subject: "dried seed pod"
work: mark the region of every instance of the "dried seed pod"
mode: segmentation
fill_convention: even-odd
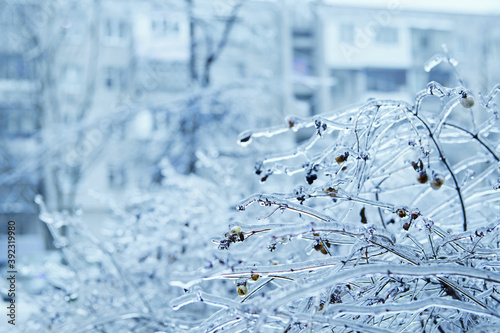
[[[424,170],[420,172],[419,173],[417,178],[418,182],[423,184],[427,182],[428,180],[428,175],[426,171]]]
[[[439,174],[435,174],[433,177],[433,178],[430,185],[431,185],[432,189],[436,190],[440,189],[444,182],[444,178],[440,175]]]
[[[405,224],[404,222],[403,229],[407,231],[408,231],[410,227],[411,224],[407,222]]]
[[[247,294],[248,293],[248,289],[246,285],[247,284],[239,284],[238,286],[237,284],[237,289],[238,295],[243,296]]]
[[[423,163],[421,159],[419,159],[418,162],[416,162],[412,161],[411,164],[415,171],[419,172],[423,170],[424,166]]]
[[[294,127],[295,123],[296,122],[292,119],[289,119],[288,122],[289,128],[290,128]]]
[[[243,143],[249,143],[251,140],[251,135],[247,135],[249,136],[246,136],[240,139],[240,142]]]
[[[361,222],[361,223],[366,224],[368,223],[367,220],[365,212],[365,207],[363,207],[360,212]]]
[[[413,211],[411,214],[411,220],[413,220],[417,219],[420,215],[421,214],[417,211]]]
[[[400,218],[403,218],[407,216],[407,214],[406,210],[402,209],[398,209],[397,208],[396,213]]]
[[[461,97],[460,102],[464,108],[470,108],[474,106],[475,102],[473,97],[464,93],[462,95],[462,99]]]

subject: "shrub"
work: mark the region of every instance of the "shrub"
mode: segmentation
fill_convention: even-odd
[[[305,330],[330,332],[457,331],[496,331],[500,316],[498,311],[500,274],[498,270],[499,236],[499,134],[498,111],[494,100],[500,89],[498,84],[486,97],[467,89],[459,78],[460,86],[449,88],[432,81],[416,96],[413,104],[395,100],[374,99],[327,114],[306,118],[290,117],[282,127],[242,133],[239,142],[246,145],[262,137],[270,137],[269,147],[278,147],[286,132],[311,131],[311,137],[291,151],[268,156],[256,164],[256,172],[262,181],[270,182],[281,174],[300,178],[294,190],[284,193],[256,194],[236,205],[239,211],[256,211],[253,204],[259,204],[267,215],[256,222],[232,224],[218,243],[221,251],[226,250],[228,260],[217,268],[200,271],[196,280],[181,279],[171,282],[190,291],[171,302],[175,310],[197,301],[222,308],[198,326],[202,331],[227,331],[298,332]],[[234,280],[234,293],[230,295],[206,292],[196,286],[214,280]],[[437,55],[427,65],[427,70],[443,61],[454,64],[449,57]]]

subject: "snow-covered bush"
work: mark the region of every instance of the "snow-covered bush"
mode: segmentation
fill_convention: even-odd
[[[98,239],[89,232],[80,211],[73,215],[49,212],[39,196],[40,219],[46,223],[54,238],[62,257],[24,266],[21,275],[26,279],[42,281],[38,290],[30,296],[36,309],[20,328],[23,332],[219,332],[290,332],[311,331],[317,332],[472,331],[496,331],[500,315],[498,311],[500,275],[497,271],[499,247],[499,133],[498,112],[495,101],[500,85],[484,96],[469,90],[459,81],[459,87],[447,88],[434,81],[417,95],[413,104],[392,100],[373,100],[327,114],[308,118],[289,117],[282,126],[240,134],[239,143],[267,147],[272,153],[256,163],[254,171],[267,188],[284,188],[285,178],[297,183],[282,193],[254,194],[233,207],[241,190],[250,192],[254,185],[247,178],[243,167],[238,170],[243,181],[211,182],[195,174],[181,175],[166,165],[162,168],[163,186],[139,191],[122,202],[110,202],[115,218],[103,222],[104,235]],[[312,135],[290,151],[284,151],[297,131]],[[441,61],[451,60],[439,55],[428,63],[429,68]],[[215,169],[227,167],[225,158]]]
[[[236,206],[239,211],[260,212],[263,216],[255,223],[250,216],[240,216],[247,222],[233,223],[218,243],[218,249],[227,256],[219,265],[170,281],[171,285],[185,288],[186,293],[170,303],[174,309],[189,308],[191,303],[205,303],[221,309],[204,321],[193,326],[201,331],[318,332],[367,332],[422,331],[429,332],[496,331],[499,325],[500,277],[498,270],[499,236],[499,158],[500,154],[498,112],[495,98],[500,89],[499,84],[486,96],[471,91],[458,79],[460,86],[449,88],[432,81],[417,95],[413,104],[394,100],[372,100],[327,114],[306,118],[289,117],[284,126],[242,133],[239,142],[245,145],[254,140],[269,140],[269,147],[278,147],[286,132],[311,131],[311,138],[290,151],[267,156],[256,164],[255,171],[262,182],[271,182],[280,175],[302,175],[298,185],[290,192],[253,195]],[[202,288],[212,281],[234,281],[233,294],[224,294],[225,290],[209,291]],[[455,64],[448,56],[437,55],[425,65],[428,70],[443,61]]]
[[[26,280],[44,283],[40,291],[31,295],[31,302],[39,309],[32,314],[29,321],[20,323],[23,332],[152,332],[161,331],[176,332],[197,322],[190,320],[197,315],[201,317],[211,315],[215,310],[203,304],[195,307],[192,312],[175,311],[168,305],[172,298],[184,294],[182,289],[169,285],[174,276],[188,274],[202,267],[209,267],[220,259],[210,255],[210,249],[214,247],[209,235],[223,232],[233,210],[228,200],[213,183],[194,175],[181,175],[165,166],[165,188],[147,193],[138,191],[128,196],[127,202],[108,202],[115,214],[112,220],[102,222],[102,234],[98,239],[89,231],[81,211],[73,215],[48,211],[40,196],[36,198],[40,208],[40,219],[47,224],[61,255],[47,257],[44,262],[32,262],[26,265],[21,273]],[[206,286],[207,290],[228,294],[234,287],[224,281]]]

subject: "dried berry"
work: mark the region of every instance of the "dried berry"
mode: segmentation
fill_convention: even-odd
[[[348,159],[349,153],[350,152],[345,152],[344,154],[336,157],[335,159],[338,164],[340,164],[344,162]]]
[[[470,108],[474,106],[475,102],[473,97],[464,93],[463,92],[462,97],[460,100],[460,104],[461,103],[463,107],[468,108]]]
[[[240,241],[244,241],[244,235],[240,226],[235,226],[231,228],[230,233],[229,240],[230,238],[233,242]]]
[[[321,252],[321,253],[326,255],[327,253],[328,255],[328,252],[326,248],[325,247],[323,242],[318,241],[314,246],[314,249],[319,252]]]
[[[246,285],[247,284],[239,284],[241,285],[237,285],[237,289],[238,295],[243,296],[247,294],[248,290],[248,289]]]
[[[310,183],[310,185],[317,179],[317,175],[315,174],[308,174],[307,176],[306,174],[306,179],[309,185]]]
[[[432,189],[436,190],[440,189],[444,182],[444,178],[438,174],[435,174],[432,179],[431,184],[430,183]]]
[[[428,175],[426,171],[425,170],[420,172],[419,173],[417,178],[418,182],[419,182],[423,184],[427,182],[428,180]]]
[[[330,300],[329,303],[331,304],[342,303],[342,300],[340,295],[341,291],[340,289],[336,289],[330,296]],[[349,288],[349,285],[348,286]]]
[[[233,226],[230,231],[232,233],[241,233],[242,230],[241,227],[237,226]]]
[[[253,274],[252,272],[251,276],[251,280],[256,281],[260,278],[259,274]]]
[[[396,210],[397,215],[401,218],[403,218],[407,216],[407,214],[406,210],[402,209],[397,209],[399,210]]]

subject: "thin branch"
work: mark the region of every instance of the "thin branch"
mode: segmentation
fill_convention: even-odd
[[[497,162],[500,161],[500,158],[491,147],[484,142],[481,138],[479,138],[478,134],[475,134],[468,130],[460,126],[453,124],[444,122],[446,123],[442,124],[446,126],[452,127],[465,133],[469,135],[475,140],[488,150],[490,154],[494,157]]]
[[[458,195],[461,207],[463,219],[463,230],[467,232],[467,220],[466,211],[465,207],[464,202],[459,184],[455,174],[452,169],[445,157],[441,147],[437,139],[434,135],[430,127],[424,119],[417,114],[410,112],[416,118],[423,124],[435,146],[438,151],[439,156],[441,160],[447,169],[450,174],[455,185],[456,190]],[[406,109],[408,112],[412,110]]]
[[[214,51],[209,54],[205,60],[203,77],[202,82],[202,87],[207,87],[210,83],[210,72],[212,64],[218,59],[225,47],[228,41],[230,33],[235,23],[237,18],[237,14],[240,8],[243,4],[243,0],[240,0],[233,8],[228,20],[225,25],[223,33],[221,38]]]

